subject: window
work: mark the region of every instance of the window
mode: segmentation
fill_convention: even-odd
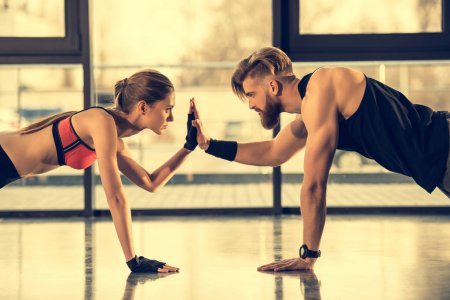
[[[262,129],[258,116],[250,111],[247,104],[242,103],[232,92],[230,81],[236,62],[257,49],[271,44],[271,0],[261,1],[256,7],[253,0],[231,2],[226,0],[212,1],[207,0],[173,1],[169,4],[159,1],[138,1],[130,8],[118,0],[94,1],[93,31],[95,92],[98,105],[110,105],[113,98],[112,91],[115,82],[145,68],[154,68],[169,77],[175,86],[176,104],[173,110],[174,120],[163,134],[159,136],[147,130],[128,138],[124,138],[134,159],[149,171],[155,170],[182,147],[186,133],[186,118],[189,98],[195,97],[202,115],[203,122],[209,133],[216,139],[237,140],[243,142],[268,139],[273,132]],[[169,183],[159,191],[151,194],[124,179],[132,209],[206,209],[272,207],[272,167],[258,167],[239,164],[215,158],[197,148],[186,160]],[[95,208],[107,209],[103,188],[97,185]],[[116,16],[111,23],[111,15]]]
[[[42,65],[38,66],[7,65],[0,68],[0,132],[13,131],[26,126],[39,119],[62,111],[81,110],[83,106],[83,71],[81,66]],[[24,178],[0,189],[0,211],[47,210],[83,210],[83,172],[64,166],[44,174]]]
[[[65,37],[64,5],[64,0],[34,0],[10,1],[4,0],[0,5],[0,37]]]
[[[449,205],[446,197],[437,187],[433,193],[429,194],[408,177],[388,171],[373,160],[364,157],[355,152],[349,151],[336,150],[330,172],[327,190],[327,207],[335,209],[345,207],[386,207],[441,207]],[[398,61],[386,63],[368,62],[338,63],[342,66],[351,67],[363,72],[369,77],[382,81],[400,91],[414,103],[426,105],[437,111],[448,109],[448,87],[450,83],[450,78],[444,75],[450,71],[450,63],[446,62],[407,63]],[[299,204],[301,183],[303,178],[305,149],[302,149],[299,153],[283,165],[282,206],[296,208]],[[294,63],[294,72],[299,78],[324,65],[313,63]],[[281,121],[283,127],[293,120],[295,116],[283,113]]]
[[[85,16],[79,16],[80,6],[87,4],[83,1],[60,0],[20,1],[5,1],[0,4],[0,56],[10,56],[29,55],[29,56],[62,54],[65,55],[71,54],[80,55],[81,51],[80,40],[81,25],[80,19],[88,18]]]
[[[299,23],[299,34],[378,34],[401,33],[442,32],[442,3],[437,0],[399,0],[395,1],[387,0],[367,0],[363,1],[355,0],[343,0],[339,1],[323,0],[300,0]]]
[[[378,1],[372,0],[364,1],[348,0],[338,1],[322,0],[318,1],[308,0],[291,0],[287,1],[274,1],[274,37],[275,45],[280,47],[295,61],[347,61],[382,60],[417,60],[446,59],[450,58],[450,22],[444,22],[450,15],[450,0],[424,0]]]

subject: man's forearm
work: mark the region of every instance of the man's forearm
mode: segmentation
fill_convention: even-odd
[[[213,140],[211,139],[206,142],[202,148],[207,153],[219,158],[244,164],[258,166],[279,166],[279,159],[275,158],[271,151],[273,143],[273,140],[259,142],[245,143],[238,143],[231,141]]]
[[[258,166],[268,166],[275,167],[281,165],[289,159],[305,146],[305,139],[299,139],[293,140],[292,137],[286,137],[286,132],[285,134],[275,139],[258,142],[244,143],[238,143],[231,141],[223,141],[210,139],[201,145],[201,149],[214,156],[243,164]]]
[[[243,164],[258,166],[274,166],[276,163],[275,159],[271,156],[270,152],[273,140],[258,142],[248,143],[239,143],[237,152],[236,157],[234,161]]]
[[[319,250],[321,237],[323,232],[326,216],[326,209],[325,188],[317,189],[313,190],[302,187],[301,196],[301,213],[303,221],[303,242],[307,245],[309,249],[315,251]]]

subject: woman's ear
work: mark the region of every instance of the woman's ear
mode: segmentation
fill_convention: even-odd
[[[148,106],[144,100],[139,100],[137,104],[137,107],[139,114],[145,114],[150,107],[151,106]]]

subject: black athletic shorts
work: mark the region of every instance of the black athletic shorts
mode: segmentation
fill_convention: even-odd
[[[2,188],[6,185],[16,180],[20,179],[20,177],[14,165],[10,159],[1,146],[0,147],[0,189]]]

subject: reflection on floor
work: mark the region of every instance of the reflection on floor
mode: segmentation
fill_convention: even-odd
[[[272,207],[272,183],[266,183],[230,184],[200,184],[168,185],[156,193],[150,193],[138,187],[131,185],[125,187],[126,194],[130,200],[132,208],[156,209],[173,208],[222,208],[245,207]],[[327,192],[327,206],[332,207],[355,206],[450,206],[450,201],[442,192],[437,189],[430,195],[417,185],[408,183],[400,184],[354,184],[330,183]],[[28,210],[51,209],[83,209],[83,188],[79,186],[36,186],[28,187],[8,186],[0,190],[0,210]],[[282,202],[284,207],[299,207],[300,184],[285,183],[282,190]],[[96,190],[97,199],[96,204],[96,209],[108,209],[102,186],[98,186]]]
[[[144,275],[131,275],[125,264],[111,220],[87,221],[78,219],[65,221],[51,220],[4,220],[0,222],[0,299],[147,299],[151,298],[174,299],[357,299],[450,299],[450,259],[450,217],[422,217],[328,216],[321,247],[323,254],[316,265],[314,272],[302,271],[279,273],[255,271],[258,266],[278,259],[295,257],[301,241],[302,227],[299,216],[277,217],[202,217],[142,218],[134,220],[134,238],[137,253],[180,267],[180,273],[165,275],[152,274]]]

